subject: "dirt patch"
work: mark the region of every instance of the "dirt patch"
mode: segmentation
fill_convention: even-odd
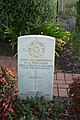
[[[1,41],[0,44],[0,56],[14,56],[16,52],[16,51],[15,47],[13,50],[12,47],[9,41],[5,40],[6,41]]]
[[[56,57],[56,69],[62,72],[76,73],[80,73],[80,61],[77,56],[76,58],[72,51],[72,47],[68,46],[66,46],[64,50],[59,53],[60,55],[60,57]]]

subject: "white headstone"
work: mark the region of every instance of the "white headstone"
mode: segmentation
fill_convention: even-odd
[[[18,95],[21,99],[25,99],[28,97],[26,96],[31,97],[31,96],[34,97],[37,93],[40,96],[45,96],[43,97],[51,101],[53,94],[53,85],[54,65],[55,47],[55,38],[47,36],[39,35],[28,35],[26,36],[22,36],[18,38],[18,91],[19,91]]]

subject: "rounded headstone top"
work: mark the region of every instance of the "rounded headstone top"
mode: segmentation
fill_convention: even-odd
[[[25,36],[21,36],[17,37],[20,39],[25,38],[27,37],[28,38],[32,37],[30,38],[43,38],[52,39],[53,40],[54,39],[55,41],[55,38],[51,36],[41,35],[23,35]]]

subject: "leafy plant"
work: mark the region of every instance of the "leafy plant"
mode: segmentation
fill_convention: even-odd
[[[13,106],[14,97],[16,92],[16,88],[14,87],[15,83],[14,71],[11,70],[7,68],[5,68],[2,66],[0,66],[0,118],[1,120],[5,120],[10,114],[13,114],[14,110],[13,111],[14,105]]]
[[[38,97],[36,94],[35,98],[31,97],[33,98],[27,98],[24,102],[24,100],[22,101],[18,98],[15,99],[14,104],[15,108],[14,106],[14,114],[10,116],[14,119],[19,120],[27,120],[25,119],[30,120],[42,120],[40,119],[45,120],[59,120],[60,117],[62,120],[66,120],[62,113],[66,114],[65,113],[67,105],[66,102],[67,104],[67,99],[65,98],[54,97],[52,101],[48,101],[43,98],[44,97]]]
[[[37,27],[36,26],[34,27],[28,27],[28,30],[25,31],[25,34],[36,35],[36,34],[39,35],[46,35],[51,36],[56,38],[56,54],[59,56],[57,52],[59,50],[63,50],[63,46],[68,43],[70,44],[70,39],[69,39],[71,34],[70,33],[66,31],[57,24],[53,23],[48,23],[46,22],[42,24]],[[17,40],[18,36],[23,35],[25,35],[20,31],[17,30],[17,29],[10,27],[12,28],[6,27],[5,34],[7,34],[11,39],[10,40],[12,45],[15,46],[13,45],[17,44]]]
[[[79,113],[80,109],[80,77],[75,78],[77,77],[73,78],[74,83],[73,81],[73,83],[69,85],[69,93],[70,101],[70,105],[68,110],[69,114],[73,115],[73,117],[75,120],[79,120],[80,118],[80,111]]]

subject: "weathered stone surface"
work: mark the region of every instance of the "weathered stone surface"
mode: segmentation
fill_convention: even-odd
[[[30,35],[26,36],[22,36],[18,38],[18,86],[19,94],[18,94],[22,99],[26,99],[27,96],[31,97],[32,95],[33,97],[37,94],[41,96],[43,96],[47,99],[51,100],[52,99],[53,91],[53,81],[54,75],[53,77],[54,69],[54,64],[55,46],[55,38],[46,36],[38,35]]]

